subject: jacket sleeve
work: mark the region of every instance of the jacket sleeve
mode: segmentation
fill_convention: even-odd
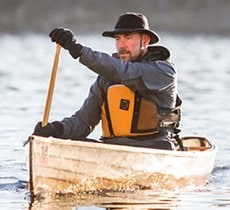
[[[128,86],[133,89],[141,92],[150,91],[162,91],[168,88],[172,88],[175,84],[176,72],[172,65],[168,61],[160,60],[155,61],[151,60],[139,62],[127,62],[122,60],[118,58],[115,58],[105,53],[97,52],[91,50],[90,48],[84,47],[80,58],[80,62],[89,68],[96,73],[102,75],[108,79],[116,82],[120,82]]]
[[[85,100],[81,108],[75,114],[70,117],[67,117],[62,120],[62,124],[64,128],[64,133],[62,137],[62,138],[69,139],[85,138],[86,137],[92,132],[95,126],[99,123],[100,119],[102,101],[102,90],[101,92],[99,77],[98,77],[94,84],[91,86],[88,97]]]

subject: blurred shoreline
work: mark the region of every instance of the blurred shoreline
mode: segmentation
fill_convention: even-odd
[[[230,34],[230,1],[226,0],[145,0],[141,1],[137,0],[130,0],[126,1],[118,0],[58,0],[38,0],[34,1],[28,0],[0,0],[0,33],[12,34],[32,32],[35,33],[48,33],[53,27],[61,26],[69,28],[80,33],[99,32],[112,29],[119,15],[127,11],[138,12],[145,14],[149,20],[151,29],[158,31],[162,31],[176,33],[198,33],[227,35]]]

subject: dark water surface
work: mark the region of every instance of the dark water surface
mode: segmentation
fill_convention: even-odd
[[[31,205],[27,193],[27,173],[23,143],[31,133],[37,121],[41,121],[42,117],[53,59],[55,46],[49,40],[47,36],[39,36],[30,34],[18,36],[0,35],[0,91],[0,177],[0,209],[82,209],[139,209],[174,209],[178,210],[195,209],[219,209],[230,209],[230,164],[229,160],[230,146],[229,128],[230,104],[230,66],[229,51],[230,41],[229,37],[207,36],[189,36],[162,34],[162,44],[168,46],[172,52],[172,60],[177,66],[179,74],[179,91],[184,103],[183,108],[182,135],[205,135],[218,146],[218,151],[214,170],[207,185],[198,189],[187,190],[183,192],[159,192],[149,191],[127,192],[105,192],[99,195],[91,194],[87,195],[83,194],[73,198],[62,197],[54,199],[37,200]],[[89,86],[94,80],[96,75],[71,58],[67,52],[62,51],[50,117],[50,121],[59,120],[74,113],[81,105],[88,92]],[[95,49],[111,53],[114,49],[113,40],[101,38],[99,34],[82,36],[78,38],[80,42]],[[100,135],[100,127],[91,136],[97,139]]]

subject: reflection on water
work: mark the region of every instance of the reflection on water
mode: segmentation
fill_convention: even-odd
[[[107,209],[105,210],[135,209],[147,210],[154,209],[173,209],[178,206],[180,202],[179,198],[179,194],[172,192],[164,192],[142,191],[136,191],[134,192],[103,192],[96,194],[79,194],[78,196],[70,197],[65,197],[47,198],[43,200],[36,200],[27,207],[29,209],[39,210],[45,209],[49,210],[54,209],[57,207],[61,207],[65,210],[70,209]]]
[[[183,192],[156,192],[152,191],[122,192],[105,192],[98,194],[84,194],[74,198],[61,196],[51,199],[36,199],[30,204],[27,194],[27,172],[25,162],[25,154],[22,143],[31,133],[36,122],[41,120],[49,81],[54,51],[54,47],[47,36],[26,35],[22,36],[15,36],[1,35],[0,40],[1,49],[0,54],[0,117],[0,209],[7,209],[11,210],[20,209],[82,209],[86,210],[113,209],[174,209],[178,210],[199,209],[204,210],[209,209],[220,210],[230,209],[230,166],[229,162],[230,140],[228,127],[230,108],[228,101],[230,101],[230,66],[229,53],[230,39],[226,37],[204,36],[185,36],[162,34],[162,42],[172,50],[172,59],[178,68],[179,76],[179,89],[183,102],[182,135],[206,135],[217,144],[219,150],[216,161],[214,170],[210,178],[210,183],[200,189]],[[50,117],[50,121],[59,120],[74,113],[81,105],[88,92],[90,84],[95,80],[96,75],[89,71],[75,60],[71,59],[67,52],[63,50],[61,54],[53,102]],[[99,34],[77,37],[80,42],[93,48],[111,53],[114,49],[114,44],[112,39],[101,38]],[[100,138],[100,131],[98,127],[92,135],[93,138]]]
[[[228,196],[230,192],[217,192],[213,193],[206,189],[197,189],[196,191],[188,192],[172,192],[174,191],[157,192],[145,190],[132,192],[101,192],[97,194],[92,193],[90,194],[80,194],[77,196],[69,197],[63,196],[41,199],[37,199],[33,202],[27,204],[24,209],[27,210],[53,210],[59,208],[63,210],[77,209],[82,210],[98,210],[102,209],[107,210],[160,210],[177,210],[196,209],[194,208],[205,210],[210,208],[214,209],[219,207],[222,209],[228,209],[230,206],[230,199]]]

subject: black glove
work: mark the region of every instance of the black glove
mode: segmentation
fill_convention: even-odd
[[[46,137],[52,136],[58,138],[59,138],[63,135],[64,129],[63,125],[60,122],[56,121],[55,122],[49,123],[44,127],[42,127],[42,123],[40,122],[39,121],[35,127],[33,134],[34,135]]]
[[[55,42],[62,46],[64,48],[68,50],[73,58],[77,58],[81,55],[81,51],[83,47],[78,43],[76,43],[76,39],[74,38],[73,33],[71,30],[62,28],[56,28],[52,30],[49,35],[51,38],[52,42]]]

